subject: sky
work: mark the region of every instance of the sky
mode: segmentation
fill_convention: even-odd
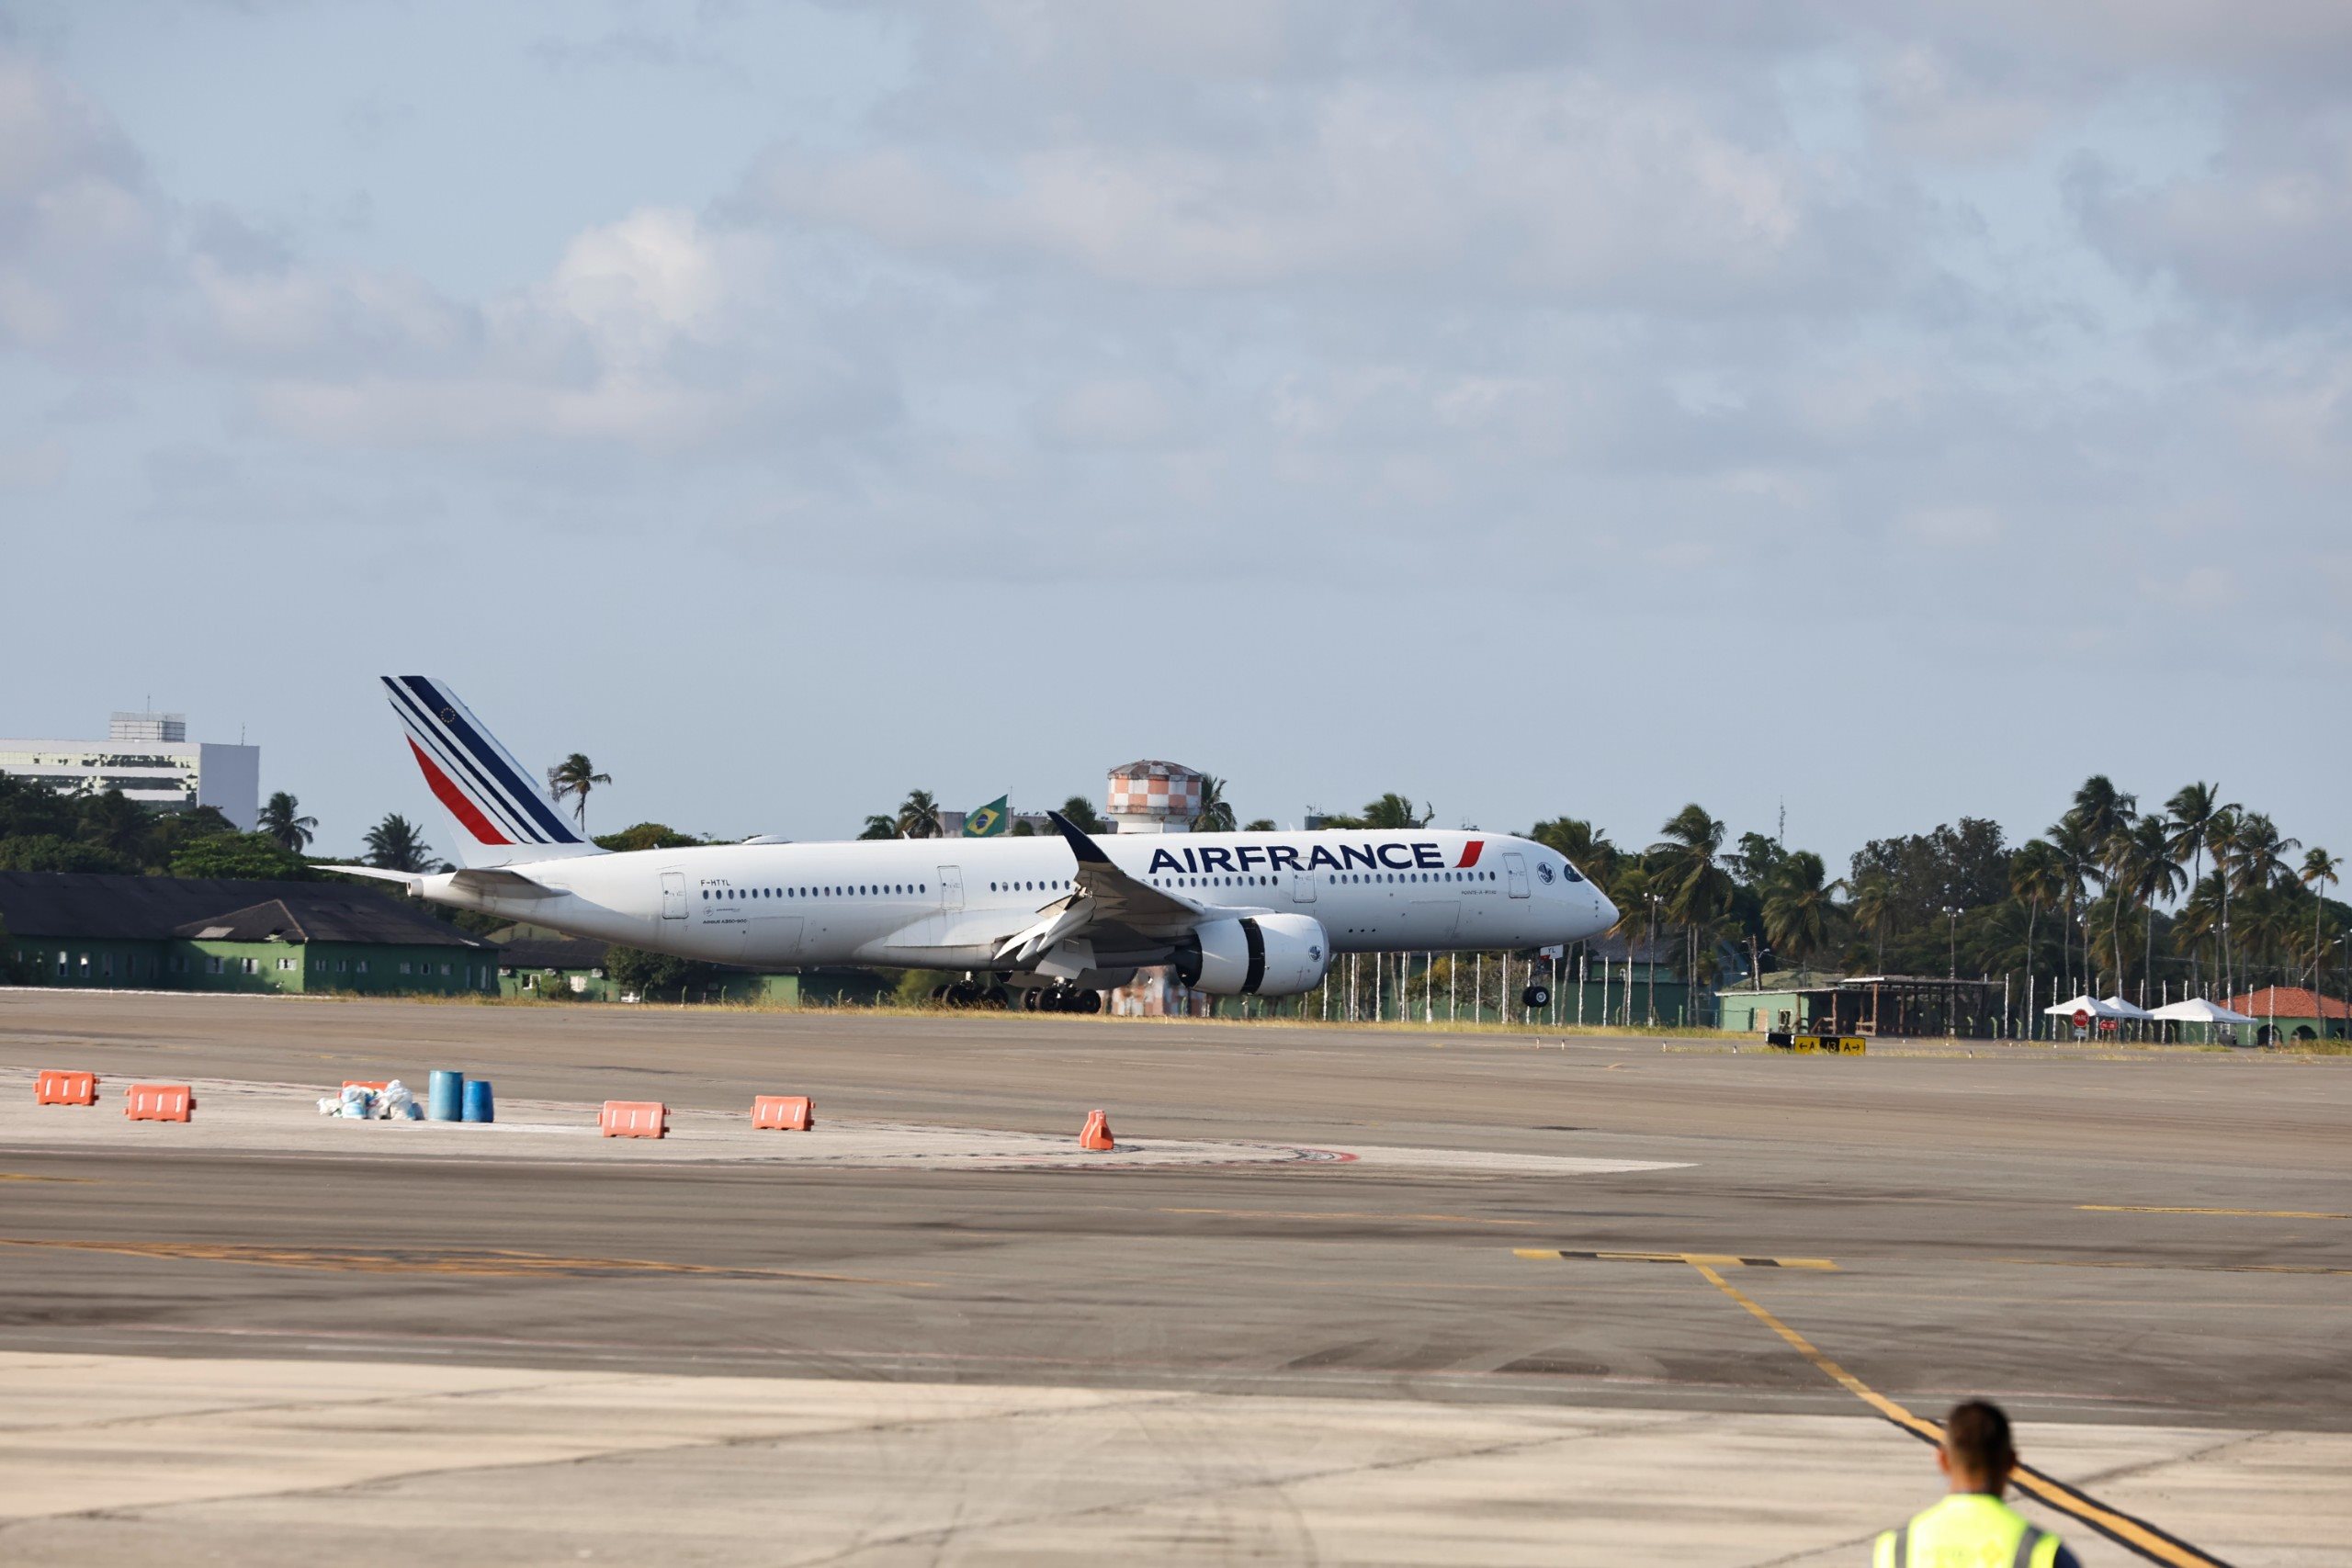
[[[193,737],[260,744],[264,789],[294,791],[338,852],[394,809],[446,836],[373,679],[414,671],[445,678],[532,768],[582,750],[611,774],[591,828],[656,818],[698,833],[842,837],[919,785],[951,806],[1096,796],[1114,763],[1167,757],[1223,776],[1240,814],[1288,822],[1398,790],[1454,824],[1508,829],[1565,813],[1640,845],[1684,802],[1829,855],[1969,814],[2036,833],[2094,771],[2153,804],[2200,776],[2307,842],[2350,848],[2352,594],[2352,7],[2121,0],[1459,6],[1351,0],[819,5],[0,4],[0,734],[97,736],[112,708],[186,710]]]

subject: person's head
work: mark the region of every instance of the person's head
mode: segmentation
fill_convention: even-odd
[[[2009,1422],[2003,1410],[1987,1400],[1973,1399],[1954,1405],[1946,1417],[1944,1438],[1939,1452],[1939,1464],[1954,1493],[1980,1493],[2000,1497],[2018,1461]]]

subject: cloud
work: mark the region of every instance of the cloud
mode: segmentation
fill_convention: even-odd
[[[957,271],[1016,262],[1068,268],[1108,282],[1153,289],[1270,289],[1312,282],[1347,287],[1489,289],[1589,306],[1713,306],[1880,292],[1888,259],[1859,227],[1849,192],[1785,142],[1729,136],[1687,102],[1578,74],[1561,78],[1491,78],[1446,88],[1382,82],[1335,83],[1234,124],[1211,140],[1056,133],[980,163],[952,141],[912,137],[846,153],[782,147],[755,170],[744,199],[772,219],[831,225]]]
[[[170,217],[138,154],[94,104],[37,62],[0,47],[0,344],[51,356],[120,351],[135,343],[139,303],[164,269]]]
[[[2158,183],[2127,185],[2096,165],[2076,172],[2073,198],[2089,237],[2115,263],[2140,276],[2165,275],[2194,297],[2270,314],[2340,312],[2352,304],[2352,117],[2326,116],[2280,128],[2244,129],[2209,169]]]

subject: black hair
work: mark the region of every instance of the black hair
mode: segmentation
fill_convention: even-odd
[[[1954,1405],[1945,1420],[1945,1447],[1955,1468],[1982,1482],[1996,1486],[2007,1478],[2018,1462],[2008,1417],[1998,1406],[1986,1400],[1972,1399]]]

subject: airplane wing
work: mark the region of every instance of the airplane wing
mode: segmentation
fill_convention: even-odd
[[[1050,952],[1060,943],[1108,927],[1148,940],[1181,937],[1212,914],[1208,907],[1153,886],[1119,868],[1091,838],[1057,811],[1046,814],[1073,852],[1077,864],[1071,894],[1045,908],[1036,922],[1003,940],[998,947],[999,959],[1023,964]]]
[[[1047,811],[1048,818],[1068,842],[1078,862],[1074,881],[1077,895],[1093,901],[1098,918],[1120,923],[1147,933],[1180,934],[1192,929],[1207,911],[1207,907],[1150,885],[1120,869],[1092,839],[1058,812]]]

